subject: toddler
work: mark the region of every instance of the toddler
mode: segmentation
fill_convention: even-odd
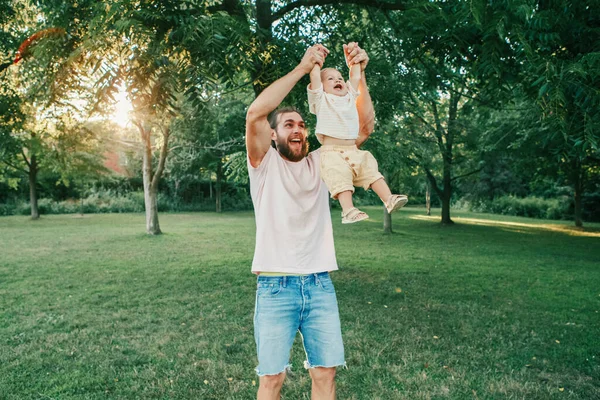
[[[318,116],[315,132],[320,143],[321,175],[329,190],[332,198],[338,200],[342,208],[342,223],[346,224],[358,222],[369,218],[367,214],[354,207],[352,197],[355,185],[367,189],[372,188],[384,203],[389,214],[407,204],[407,196],[392,194],[382,175],[378,170],[377,162],[370,152],[359,150],[355,144],[359,131],[359,122],[356,99],[359,95],[358,89],[361,78],[361,64],[350,65],[350,80],[345,83],[340,72],[332,68],[322,68],[317,64],[310,73],[310,84],[307,89],[310,112]],[[345,56],[348,56],[347,46],[344,45]]]

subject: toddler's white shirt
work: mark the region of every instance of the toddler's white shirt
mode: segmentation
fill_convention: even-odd
[[[310,84],[307,88],[309,107],[309,111],[317,116],[317,122],[315,132],[320,143],[323,143],[323,135],[341,139],[357,139],[359,130],[359,123],[358,112],[356,106],[356,99],[359,95],[359,92],[355,90],[349,82],[345,82],[349,92],[344,96],[338,96],[324,92],[322,84],[318,89],[310,90]]]

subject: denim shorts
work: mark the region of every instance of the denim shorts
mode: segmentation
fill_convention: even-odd
[[[333,367],[345,365],[344,353],[338,307],[334,286],[328,273],[322,273],[299,276],[258,276],[254,318],[254,327],[258,358],[258,364],[256,371],[259,376],[280,374],[290,368],[290,352],[297,332],[300,332],[306,355],[305,368],[324,367]]]

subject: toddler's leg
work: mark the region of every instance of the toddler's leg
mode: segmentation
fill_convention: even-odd
[[[376,180],[371,186],[371,189],[377,194],[385,204],[392,194],[386,182],[383,178]]]
[[[339,201],[342,208],[342,224],[348,224],[358,222],[369,218],[365,212],[361,211],[354,207],[352,197],[353,191],[345,191],[338,194],[337,198]]]
[[[352,191],[347,190],[349,191],[344,191],[340,193],[339,193],[337,197],[341,207],[342,207],[342,213],[346,213],[353,208],[354,208],[352,196],[353,195]]]
[[[368,215],[354,207],[352,197],[354,189],[353,182],[353,172],[352,168],[347,161],[347,158],[342,155],[344,151],[332,149],[332,147],[322,146],[321,155],[321,176],[330,191],[333,198],[338,200],[342,208],[342,223],[346,224],[358,222],[368,218]]]
[[[385,205],[389,214],[396,210],[402,207],[406,204],[408,200],[407,196],[403,195],[393,195],[384,179],[383,178],[378,180],[371,185],[372,190],[375,191]]]

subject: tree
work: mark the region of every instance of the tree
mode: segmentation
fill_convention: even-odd
[[[158,186],[165,169],[172,135],[177,133],[171,128],[183,104],[188,102],[197,109],[202,108],[207,99],[206,92],[215,92],[214,87],[222,85],[226,88],[234,83],[234,73],[244,65],[244,27],[240,27],[234,19],[223,13],[212,13],[203,5],[184,3],[152,2],[145,4],[129,1],[121,1],[110,5],[98,4],[93,7],[94,13],[88,17],[88,29],[82,32],[77,45],[71,55],[71,62],[64,65],[70,76],[82,77],[94,83],[94,111],[101,112],[106,105],[114,101],[115,94],[123,87],[133,105],[132,122],[138,131],[143,150],[143,175],[147,234],[160,234],[157,205]],[[158,159],[154,163],[155,151]]]
[[[592,168],[598,165],[599,153],[598,142],[600,138],[600,48],[600,18],[594,1],[584,1],[568,3],[540,0],[529,6],[526,14],[512,32],[511,39],[518,40],[518,49],[523,65],[522,72],[524,87],[530,98],[536,100],[544,116],[544,123],[549,127],[542,141],[554,156],[552,161],[557,163],[573,188],[575,226],[583,226],[582,213],[582,202],[585,183]]]
[[[0,90],[1,115],[0,126],[2,145],[0,160],[4,167],[27,174],[30,192],[31,218],[35,219],[39,218],[37,203],[37,175],[43,168],[50,169],[60,173],[63,179],[76,165],[81,165],[97,147],[88,130],[81,124],[82,116],[78,111],[76,105],[65,99],[69,96],[77,97],[81,87],[72,86],[64,92],[69,95],[65,97],[56,96],[55,86],[61,63],[65,62],[68,45],[63,36],[57,37],[43,35],[30,44],[25,53],[19,55],[24,59],[12,70],[19,70],[18,74],[12,73],[11,69],[7,69]],[[15,10],[20,6],[19,10],[12,13],[12,18],[5,23],[9,31],[19,32],[20,38],[13,37],[12,44],[19,43],[41,29],[39,21],[42,10],[28,3],[15,3]]]
[[[229,155],[241,151],[244,147],[243,136],[239,135],[244,129],[246,105],[249,94],[242,91],[237,91],[232,93],[213,97],[199,114],[193,107],[182,110],[182,116],[176,120],[173,129],[177,130],[178,134],[173,143],[171,168],[167,169],[168,179],[180,182],[189,176],[197,176],[201,170],[206,170],[215,174],[215,212],[222,212],[222,184],[226,178],[225,163]]]
[[[413,163],[424,171],[433,189],[442,202],[442,224],[451,224],[450,205],[457,180],[478,172],[480,166],[468,154],[467,150],[475,140],[470,120],[475,108],[482,104],[497,105],[499,89],[511,80],[506,78],[511,69],[510,48],[497,37],[488,35],[489,23],[481,25],[476,24],[468,3],[453,1],[416,3],[402,12],[372,13],[369,34],[369,48],[386,61],[387,65],[379,65],[373,96],[377,101],[378,122],[399,128],[397,139],[400,148],[409,148],[406,154]],[[500,68],[502,63],[491,69],[490,64],[499,57],[507,59],[505,68]],[[490,89],[495,91],[496,96],[491,96]]]

